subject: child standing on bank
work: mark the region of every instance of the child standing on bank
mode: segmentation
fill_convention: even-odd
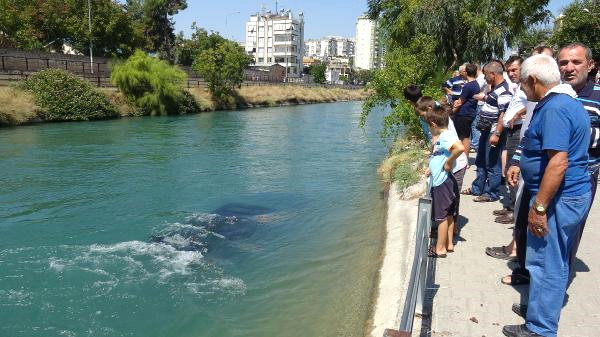
[[[455,161],[464,151],[464,146],[455,133],[448,130],[449,116],[446,110],[437,101],[434,106],[428,109],[425,115],[426,122],[428,123],[433,140],[432,151],[427,172],[431,180],[432,214],[432,220],[438,224],[437,237],[437,241],[435,247],[431,247],[428,255],[431,257],[446,257],[447,252],[454,252],[453,238],[455,223],[454,218],[457,205],[457,199],[456,195],[457,187],[457,183],[452,173]]]

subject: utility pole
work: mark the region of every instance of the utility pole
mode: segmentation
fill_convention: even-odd
[[[88,18],[89,32],[90,38],[89,42],[90,60],[90,71],[93,75],[93,64],[92,45],[92,32],[91,13],[91,0],[88,0]]]
[[[275,0],[275,5],[276,9],[275,13],[278,14],[278,4],[279,0]]]

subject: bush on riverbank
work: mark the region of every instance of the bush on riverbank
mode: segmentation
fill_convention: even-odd
[[[178,115],[199,112],[200,108],[192,96],[183,89],[183,84],[188,76],[180,69],[156,58],[152,57],[141,51],[138,51],[125,62],[114,65],[111,75],[111,81],[130,101],[146,115]]]
[[[34,98],[32,94],[23,90],[13,87],[0,87],[0,108],[0,125],[9,126],[13,126],[28,123],[39,119],[38,115],[41,111],[39,107],[34,102]]]
[[[383,162],[379,167],[378,171],[385,183],[397,182],[400,190],[403,190],[419,182],[423,178],[427,155],[423,142],[413,139],[400,138],[391,147],[389,156]]]
[[[33,94],[36,104],[43,110],[42,119],[46,121],[72,121],[93,120],[113,118],[119,116],[117,109],[109,101],[106,96],[93,87],[89,82],[63,70],[55,69],[47,69],[34,74],[21,83],[21,87]]]

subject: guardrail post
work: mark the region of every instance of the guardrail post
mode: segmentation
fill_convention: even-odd
[[[28,58],[25,57],[26,69],[28,71],[29,71],[28,62]]]
[[[2,70],[5,71],[5,69],[4,56],[1,56],[2,66]]]

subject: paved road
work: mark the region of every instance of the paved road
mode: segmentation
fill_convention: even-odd
[[[492,210],[502,208],[499,202],[481,204],[473,202],[471,196],[464,196],[461,200],[461,214],[468,219],[459,236],[465,241],[459,241],[455,252],[445,259],[435,260],[435,277],[426,294],[427,299],[424,322],[417,318],[415,322],[415,336],[435,336],[486,337],[502,336],[501,327],[506,324],[521,324],[525,321],[511,311],[511,304],[520,301],[526,303],[527,290],[526,286],[513,287],[501,284],[500,280],[502,276],[510,273],[510,264],[504,261],[488,257],[484,252],[485,247],[509,244],[513,225],[495,224]],[[594,246],[600,242],[600,203],[597,199],[590,213],[578,255],[576,277],[568,291],[568,301],[562,312],[559,331],[559,337],[600,337],[600,258],[594,255]],[[465,186],[475,178],[475,172],[471,167],[465,177]]]

